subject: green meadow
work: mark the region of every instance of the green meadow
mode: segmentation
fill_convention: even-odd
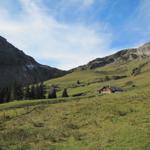
[[[45,82],[48,91],[50,86],[56,86],[58,91],[57,93],[58,99],[38,100],[34,100],[16,101],[0,105],[0,149],[5,150],[81,150],[150,150],[150,64],[149,60],[144,60],[142,61],[132,61],[127,63],[117,64],[113,64],[93,70],[77,70],[63,77],[50,80]],[[124,88],[125,92],[106,95],[100,94],[96,91],[106,85],[115,86]],[[69,98],[61,98],[61,95],[64,88],[68,88]],[[138,70],[137,74],[132,74],[136,67]],[[73,95],[83,93],[83,96],[77,97]],[[113,77],[123,77],[119,79]],[[76,84],[79,79],[80,84]],[[145,64],[141,68],[141,64]]]

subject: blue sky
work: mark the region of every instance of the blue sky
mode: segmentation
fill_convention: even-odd
[[[63,69],[69,69],[86,63],[98,57],[102,57],[110,54],[124,48],[139,46],[145,42],[150,41],[150,0],[0,0],[0,35],[5,37],[9,41],[17,47],[33,57],[41,63],[56,67]]]

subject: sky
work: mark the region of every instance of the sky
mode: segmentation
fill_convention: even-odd
[[[29,55],[33,56],[39,63],[66,70],[85,64],[94,59],[108,55],[125,48],[136,47],[141,45],[146,42],[150,41],[150,0],[0,0],[0,35],[6,38],[11,43]]]

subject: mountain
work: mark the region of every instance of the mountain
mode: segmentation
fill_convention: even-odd
[[[46,92],[50,90],[50,86],[54,84],[57,91],[57,95],[58,99],[39,100],[21,101],[21,100],[0,105],[0,149],[17,149],[25,146],[28,149],[48,149],[51,147],[54,149],[80,149],[87,150],[92,149],[96,150],[100,149],[115,150],[124,150],[131,149],[147,150],[150,145],[149,141],[150,137],[150,116],[149,118],[150,110],[150,60],[149,58],[150,44],[147,43],[138,48],[124,50],[110,56],[104,58],[100,58],[96,61],[103,67],[81,70],[76,70],[62,77],[55,79],[45,81]],[[108,94],[100,94],[98,91],[107,86],[124,89],[122,90],[125,92]],[[69,98],[62,98],[63,89],[67,89]],[[86,67],[90,67],[90,63],[84,66]],[[33,62],[30,59],[26,62]],[[27,66],[32,69],[31,65]],[[136,71],[136,75],[132,73]],[[94,59],[93,64],[96,63]]]
[[[150,144],[149,140],[150,138],[150,65],[149,52],[149,43],[148,43],[138,49],[133,49],[112,55],[116,61],[113,63],[109,63],[101,67],[93,69],[81,70],[77,70],[59,78],[50,80],[45,82],[46,91],[49,91],[52,84],[57,88],[57,95],[58,99],[38,100],[27,100],[21,101],[21,100],[0,105],[0,149],[26,149],[31,150],[42,149],[69,150],[73,149],[86,150],[97,150],[101,149],[112,150],[149,150]],[[124,92],[108,94],[101,94],[97,92],[105,86],[109,86],[124,89]],[[64,89],[67,89],[69,98],[61,98]],[[138,74],[132,76],[132,71],[138,68]],[[127,57],[128,61],[122,58]],[[125,63],[120,63],[125,61]]]
[[[112,55],[104,57],[105,58],[98,58],[92,61],[91,61],[86,65],[85,65],[78,67],[78,69],[83,70],[90,69],[94,69],[98,67],[102,67],[107,65],[110,64],[117,63],[121,63],[131,61],[137,59],[141,60],[146,58],[149,57],[150,57],[150,42],[146,43],[142,46],[138,48],[135,48],[122,50]]]
[[[23,85],[34,83],[47,80],[52,78],[61,76],[65,74],[66,74],[66,72],[58,69],[43,65],[42,65],[37,62],[31,57],[27,55],[22,51],[17,48],[8,42],[7,41],[6,39],[0,36],[0,87],[3,87],[16,83]]]

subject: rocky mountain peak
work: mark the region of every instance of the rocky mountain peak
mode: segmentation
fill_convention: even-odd
[[[104,57],[102,58],[98,58],[89,62],[87,65],[84,65],[77,68],[78,69],[84,70],[87,69],[94,69],[94,68],[106,66],[106,65],[114,63],[121,63],[131,61],[135,59],[139,59],[140,60],[145,58],[150,57],[150,42],[149,42],[147,43],[146,43],[138,48],[125,49],[118,52],[109,56]]]
[[[142,56],[150,56],[150,42],[148,42],[146,43],[140,47],[138,48],[137,49],[138,54]]]

